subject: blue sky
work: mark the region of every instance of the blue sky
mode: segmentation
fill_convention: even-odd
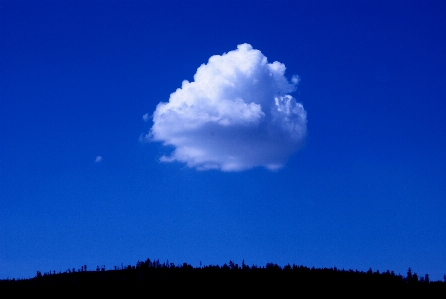
[[[421,276],[428,272],[433,280],[442,279],[446,269],[446,83],[446,21],[444,17],[446,6],[443,1],[63,1],[0,1],[0,278],[27,278],[39,271],[64,271],[69,268],[124,265],[148,258],[195,265],[234,262],[262,265],[268,262],[364,270],[392,270],[405,276],[408,266]],[[223,105],[225,92],[214,99],[217,106],[209,106],[207,94],[222,87],[204,84],[199,95],[179,103],[197,100],[187,119],[173,115],[163,128],[185,130],[179,135],[154,134],[153,116],[159,103],[166,103],[185,81],[194,82],[198,67],[209,64],[211,56],[232,53],[246,43],[270,64],[277,60],[287,68],[283,75],[291,85],[294,74],[301,78],[294,90],[276,89],[271,95],[289,95],[304,107],[306,123],[288,118],[303,135],[295,140],[272,125],[272,140],[262,130],[274,116],[258,98],[261,90],[272,82],[236,93],[254,114],[233,113],[235,106]],[[218,111],[219,120],[230,120],[213,128],[223,136],[213,148],[203,131],[185,129],[206,108]],[[195,152],[210,152],[196,165],[197,155],[175,156],[176,149],[199,144]],[[277,152],[253,159],[269,145],[277,145]],[[248,132],[243,130],[241,116],[251,115]],[[204,77],[217,84],[212,71]],[[230,155],[239,164],[225,164]],[[223,158],[214,160],[216,149]],[[166,162],[166,157],[177,157],[176,161]],[[266,64],[256,70],[269,71]],[[264,101],[274,103],[271,96]]]

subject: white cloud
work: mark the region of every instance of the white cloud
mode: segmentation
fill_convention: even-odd
[[[95,163],[97,163],[101,162],[103,158],[101,157],[103,156],[97,156],[95,159]]]
[[[224,171],[239,171],[259,166],[273,170],[281,168],[289,157],[294,152],[303,144],[306,133],[306,111],[291,95],[299,81],[299,76],[293,76],[290,82],[285,77],[285,65],[279,62],[268,63],[267,58],[258,50],[253,49],[250,44],[241,44],[236,50],[220,55],[211,56],[209,61],[198,68],[193,82],[183,81],[182,86],[170,95],[169,102],[162,102],[158,104],[153,115],[153,126],[144,139],[152,141],[159,141],[176,148],[169,156],[162,156],[160,160],[164,162],[180,161],[200,170],[217,169]]]
[[[149,119],[149,114],[147,113],[142,116],[143,121],[147,122]]]

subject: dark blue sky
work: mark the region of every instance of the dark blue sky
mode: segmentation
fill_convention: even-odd
[[[149,257],[179,263],[222,264],[230,260],[260,265],[268,262],[364,270],[392,270],[405,276],[408,266],[421,276],[428,272],[433,280],[442,279],[446,269],[446,83],[446,5],[442,1],[83,1],[0,1],[0,278],[33,277],[37,271],[64,271],[69,268],[124,265]],[[167,102],[184,80],[193,81],[197,69],[211,57],[232,51],[245,42],[267,57],[269,64],[277,60],[285,65],[287,79],[297,74],[301,80],[292,96],[303,105],[307,114],[307,132],[304,146],[290,157],[283,168],[273,171],[260,167],[234,172],[215,170],[199,171],[180,162],[162,163],[158,160],[173,150],[159,142],[140,142],[140,135],[148,133],[154,122],[141,120],[144,114],[152,115],[160,102]]]

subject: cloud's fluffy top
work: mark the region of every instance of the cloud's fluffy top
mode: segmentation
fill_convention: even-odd
[[[260,166],[273,170],[282,167],[289,156],[301,146],[305,138],[307,122],[305,108],[290,95],[295,90],[299,79],[296,75],[289,82],[285,76],[285,65],[278,62],[268,63],[267,58],[258,50],[253,49],[250,44],[241,44],[236,50],[220,55],[212,56],[207,63],[198,68],[193,82],[183,81],[182,86],[170,95],[169,103],[159,102],[153,116],[153,125],[146,139],[163,142],[164,145],[173,145],[175,149],[170,156],[160,157],[163,162],[179,161],[201,170],[218,169],[225,171],[238,171]]]

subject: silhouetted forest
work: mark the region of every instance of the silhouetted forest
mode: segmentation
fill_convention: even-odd
[[[260,267],[254,265],[248,266],[243,261],[241,265],[236,264],[231,261],[223,266],[213,265],[194,268],[186,263],[179,265],[167,262],[162,263],[158,260],[154,261],[149,260],[139,261],[134,265],[115,267],[108,269],[104,266],[98,266],[94,269],[87,269],[86,265],[78,269],[69,269],[64,272],[53,272],[42,273],[38,271],[35,277],[30,279],[14,279],[0,280],[0,297],[7,295],[11,297],[18,296],[27,293],[35,295],[53,295],[64,296],[68,294],[83,294],[93,291],[103,294],[110,294],[136,292],[144,297],[192,294],[196,296],[214,297],[224,295],[242,295],[251,296],[255,295],[286,296],[297,297],[301,296],[340,295],[360,296],[369,295],[403,295],[442,298],[446,298],[446,274],[443,281],[430,281],[428,274],[420,277],[409,268],[406,276],[398,275],[391,271],[381,272],[370,269],[366,272],[331,268],[309,268],[304,266],[288,265],[281,267],[276,264],[270,263]]]

